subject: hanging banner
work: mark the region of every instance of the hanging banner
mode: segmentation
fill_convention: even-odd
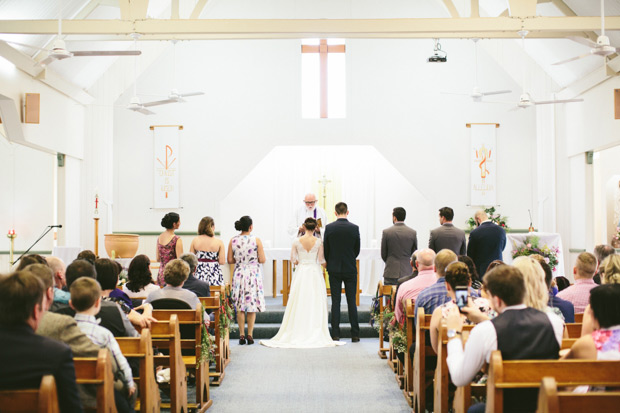
[[[153,127],[154,151],[154,208],[174,209],[179,207],[179,136],[180,132],[179,127],[158,127]]]
[[[470,170],[471,183],[470,192],[470,203],[474,206],[489,206],[496,205],[496,170],[497,162],[496,139],[496,124],[471,124],[471,131]]]

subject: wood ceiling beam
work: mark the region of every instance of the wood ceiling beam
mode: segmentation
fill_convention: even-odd
[[[471,0],[471,10],[470,17],[474,18],[478,18],[480,17],[479,8],[479,0]]]
[[[171,19],[178,19],[180,18],[179,11],[179,0],[172,0],[171,3]]]
[[[508,0],[510,13],[511,17],[531,17],[536,16],[536,10],[537,0]]]
[[[452,18],[459,18],[460,16],[458,11],[452,0],[442,0],[443,3]]]
[[[145,19],[147,15],[149,0],[118,0],[121,13],[121,19],[124,20]]]
[[[206,5],[208,0],[198,0],[190,16],[190,19],[198,19],[200,15],[204,9]]]
[[[600,29],[600,17],[578,17],[534,17],[525,19],[506,17],[457,19],[447,18],[376,19],[284,19],[176,20],[157,20],[153,19],[128,21],[118,20],[68,20],[63,22],[63,33],[69,35],[107,35],[125,37],[132,33],[140,33],[146,38],[150,35],[160,35],[181,40],[198,35],[213,36],[219,38],[263,38],[286,37],[296,38],[319,37],[356,37],[377,38],[394,36],[399,38],[416,37],[433,37],[436,33],[443,37],[457,37],[470,38],[473,33],[484,38],[494,36],[498,33],[506,33],[505,37],[518,38],[517,31],[524,29],[530,32],[527,38],[535,38],[545,33],[547,37],[564,37],[567,32],[580,32]],[[14,34],[55,34],[57,30],[57,20],[0,20],[0,33]],[[606,30],[620,30],[620,16],[610,16],[606,18]]]

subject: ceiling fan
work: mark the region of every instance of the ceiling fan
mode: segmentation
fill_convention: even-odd
[[[610,40],[605,34],[605,23],[604,0],[601,0],[601,34],[595,42],[588,38],[573,36],[567,38],[591,48],[590,52],[582,55],[564,60],[559,62],[553,63],[553,65],[559,65],[594,55],[602,56],[605,58],[610,55],[615,53],[620,52],[620,48],[616,48],[610,45]]]
[[[474,102],[481,102],[484,96],[504,94],[513,92],[510,90],[504,90],[484,92],[481,91],[478,85],[478,58],[477,60],[478,52],[478,47],[477,43],[479,39],[473,39],[475,46],[475,64],[474,85],[473,89],[471,93],[462,93],[444,92],[441,93],[445,94],[458,95],[463,96],[467,96],[471,97]]]
[[[147,109],[149,104],[142,104],[140,99],[137,95],[137,58],[134,58],[134,85],[133,89],[134,93],[129,103],[126,108],[132,111],[141,113],[147,115],[151,115],[155,114],[155,113]],[[134,41],[134,50],[137,50],[137,40],[140,36],[139,34],[135,33],[131,35]]]
[[[552,104],[579,102],[584,101],[581,98],[575,99],[545,100],[547,101],[537,101],[531,97],[530,93],[525,91],[525,69],[522,72],[523,80],[522,78],[523,91],[516,105],[512,110],[524,109],[535,105]],[[525,36],[529,33],[525,29],[518,32],[521,39],[523,51],[525,51]],[[516,103],[512,102],[492,102],[495,103],[505,103],[513,105]]]
[[[183,98],[193,96],[204,95],[204,92],[197,91],[193,92],[179,93],[178,89],[173,88],[169,94],[166,99],[148,102],[143,105],[144,107],[148,107],[173,103],[186,102]],[[177,40],[171,40],[173,47],[173,64],[172,75],[173,85],[176,81],[176,46]]]

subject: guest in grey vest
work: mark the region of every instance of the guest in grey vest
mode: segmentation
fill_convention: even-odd
[[[429,248],[433,250],[437,253],[443,249],[447,249],[451,250],[457,255],[466,255],[466,239],[465,232],[452,224],[454,213],[453,209],[449,207],[444,207],[439,210],[439,221],[441,226],[431,231],[429,242]]]
[[[404,208],[400,207],[393,208],[392,220],[394,225],[384,230],[382,235],[381,246],[381,254],[382,258],[385,263],[384,280],[384,285],[396,285],[399,278],[406,276],[411,275],[411,255],[417,248],[417,236],[416,231],[405,225],[406,212]]]

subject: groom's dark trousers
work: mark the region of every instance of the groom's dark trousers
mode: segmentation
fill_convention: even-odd
[[[359,337],[360,332],[357,313],[356,300],[357,274],[329,273],[329,279],[331,292],[332,306],[331,320],[332,332],[332,337],[340,337],[340,317],[342,284],[344,284],[349,316],[349,321],[351,325],[351,337]]]
[[[360,235],[358,226],[349,222],[346,218],[340,218],[326,226],[324,236],[324,251],[329,277],[332,301],[331,327],[333,337],[340,337],[340,308],[342,283],[344,283],[347,300],[352,337],[359,337],[359,326],[357,315],[356,300],[357,276],[356,259],[360,251]]]

